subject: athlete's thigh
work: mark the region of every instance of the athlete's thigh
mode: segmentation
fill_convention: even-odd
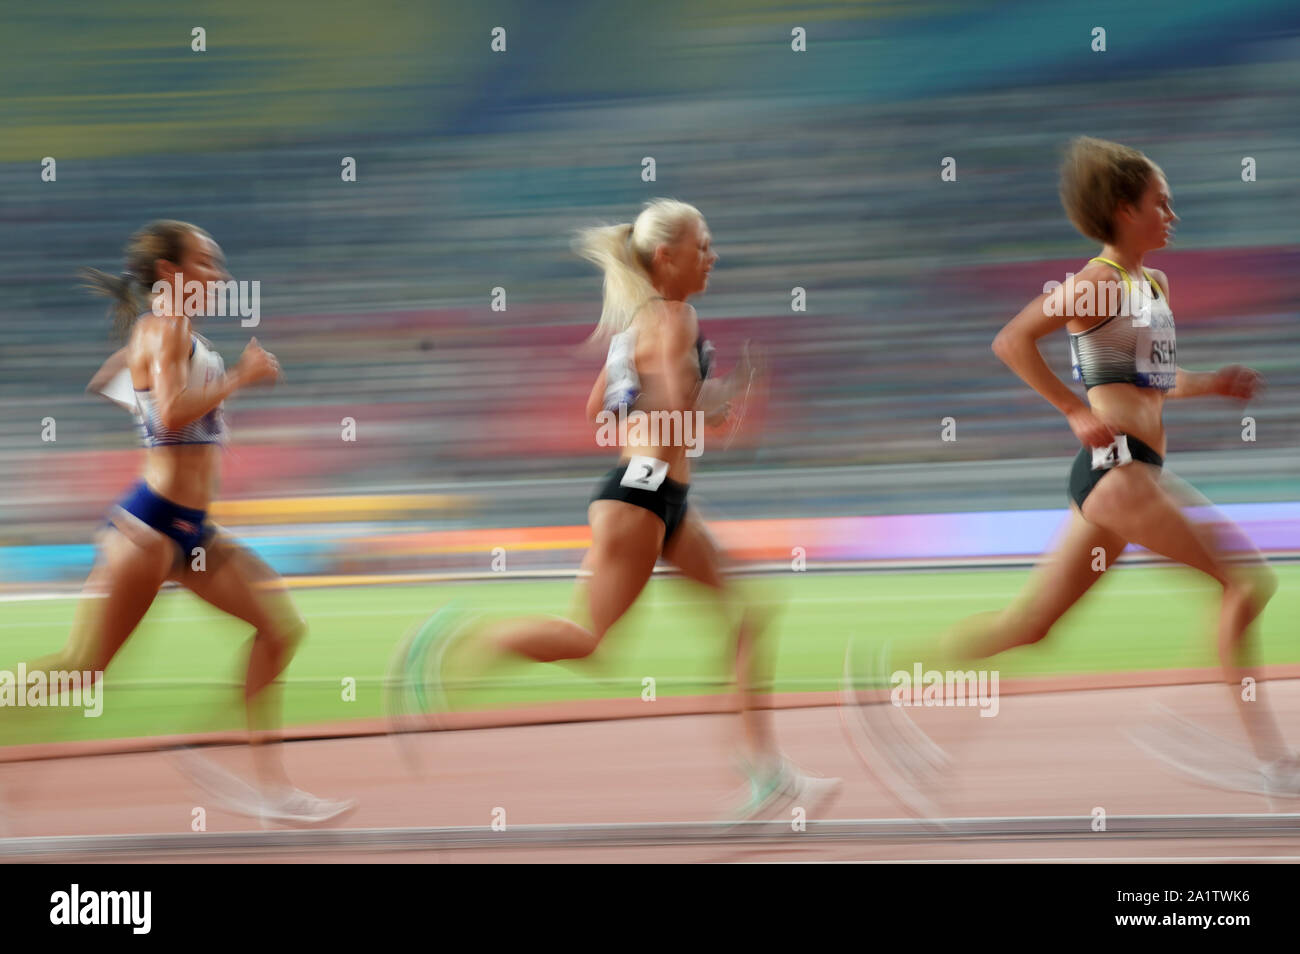
[[[615,500],[596,500],[590,504],[588,513],[592,531],[592,545],[583,563],[585,589],[593,632],[601,635],[629,609],[650,578],[661,551],[664,528],[663,521],[650,511],[627,502]]]
[[[1090,523],[1072,506],[1069,519],[1058,534],[1048,558],[1035,569],[1029,585],[1017,602],[1035,612],[1048,627],[1057,620],[1087,592],[1114,563],[1126,546],[1126,541],[1118,535]]]
[[[110,592],[111,574],[104,548],[107,533],[112,532],[110,528],[106,528],[99,536],[95,563],[83,586],[74,614],[73,624],[64,650],[80,657],[86,648],[94,644],[97,637],[97,628],[104,601]]]
[[[149,547],[142,547],[125,537],[113,527],[104,527],[96,535],[96,560],[82,590],[74,615],[73,624],[62,654],[75,659],[87,659],[98,654],[103,639],[112,635],[104,632],[104,612],[115,587],[131,587],[137,591],[139,603],[146,600],[145,592],[150,589],[148,578],[139,583],[125,579],[124,571],[128,566],[139,565],[141,573],[147,574],[146,566],[152,566],[157,579],[151,589],[155,595],[165,576],[166,549],[170,541]],[[143,610],[130,610],[123,616],[141,618],[147,609],[147,604]]]
[[[175,546],[169,538],[149,528],[127,534],[114,526],[100,533],[98,561],[86,586],[87,593],[103,593],[102,599],[82,600],[66,650],[79,660],[92,662],[78,668],[104,669],[135,630],[155,599],[175,558]]]
[[[1199,529],[1163,483],[1160,469],[1148,464],[1135,462],[1114,469],[1099,481],[1084,502],[1084,513],[1090,521],[1120,534],[1133,543],[1204,573],[1224,586],[1230,583],[1231,566],[1223,561],[1218,545],[1207,539],[1203,529]]]
[[[1266,560],[1242,529],[1193,486],[1166,467],[1162,472],[1159,483],[1183,511],[1193,529],[1218,560],[1244,568],[1266,566]]]
[[[675,533],[664,549],[664,557],[689,579],[714,589],[720,590],[726,587],[725,566],[725,554],[708,530],[703,520],[695,509],[689,507]]]
[[[264,561],[219,527],[204,546],[204,562],[201,569],[195,569],[192,560],[183,565],[173,578],[215,608],[250,624],[260,631],[295,630],[301,627],[302,623],[282,578]]]

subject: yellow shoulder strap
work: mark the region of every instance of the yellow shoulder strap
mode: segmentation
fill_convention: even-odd
[[[1114,261],[1099,256],[1090,259],[1090,262],[1101,262],[1110,265],[1120,272],[1124,279],[1131,295],[1132,293],[1132,282],[1130,277],[1125,269]]]
[[[1163,296],[1163,290],[1160,284],[1152,274],[1150,271],[1144,268],[1143,270],[1146,275],[1147,279],[1155,293],[1157,297]]]

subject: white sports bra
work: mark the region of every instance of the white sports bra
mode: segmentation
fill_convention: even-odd
[[[150,447],[191,444],[224,444],[229,437],[222,406],[218,405],[199,418],[177,429],[167,429],[162,424],[151,389],[134,389],[135,405],[134,413],[143,446]],[[201,335],[192,334],[187,386],[205,387],[224,374],[225,369],[223,359]]]

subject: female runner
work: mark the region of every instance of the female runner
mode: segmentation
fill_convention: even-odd
[[[1061,413],[1082,445],[1071,470],[1068,489],[1072,512],[1052,555],[1037,569],[1021,595],[1005,609],[970,617],[941,639],[941,655],[968,663],[1044,639],[1058,620],[1097,582],[1130,542],[1207,574],[1222,588],[1217,624],[1217,647],[1224,679],[1236,702],[1269,792],[1299,794],[1296,760],[1287,749],[1272,714],[1263,702],[1243,702],[1242,686],[1249,655],[1248,629],[1276,589],[1276,576],[1238,526],[1217,512],[1214,521],[1196,522],[1183,508],[1210,506],[1206,499],[1164,467],[1166,436],[1161,413],[1165,400],[1214,395],[1248,401],[1263,383],[1259,374],[1232,364],[1214,372],[1192,373],[1177,366],[1170,281],[1162,271],[1142,267],[1146,254],[1167,246],[1176,221],[1169,186],[1161,169],[1139,151],[1115,143],[1084,137],[1070,143],[1062,168],[1060,195],[1069,219],[1084,236],[1102,244],[1102,251],[1070,282],[1036,298],[1002,329],[993,342],[994,353]],[[1075,376],[1087,389],[1086,403],[1056,377],[1039,352],[1037,340],[1067,328]]]
[[[546,662],[588,658],[641,593],[661,555],[688,578],[709,588],[723,605],[736,632],[735,666],[743,735],[740,763],[751,787],[738,816],[752,818],[798,802],[807,812],[833,795],[840,781],[805,775],[780,754],[773,737],[770,712],[754,707],[759,627],[757,616],[723,575],[721,552],[696,512],[687,506],[691,461],[680,441],[640,440],[632,425],[618,465],[599,481],[588,508],[592,544],[582,564],[578,598],[587,625],[556,617],[531,618],[479,626],[458,625],[450,612],[436,613],[402,649],[406,674],[425,670],[438,694],[447,645],[463,640],[464,664],[477,671],[511,655]],[[730,405],[758,371],[747,356],[726,381],[708,380],[711,347],[701,339],[696,313],[686,299],[705,290],[716,257],[703,215],[692,205],[669,199],[648,201],[635,222],[584,230],[575,246],[579,254],[604,272],[604,306],[594,338],[610,343],[606,364],[592,388],[585,410],[590,421],[625,404],[629,413],[663,411],[700,415],[711,425],[726,419]]]
[[[277,573],[205,517],[218,486],[222,448],[227,436],[222,403],[238,390],[279,379],[279,362],[252,339],[230,373],[207,341],[193,331],[191,319],[204,308],[173,293],[178,276],[180,285],[228,280],[221,249],[202,228],[183,222],[159,219],[134,234],[126,248],[126,269],[119,278],[90,268],[84,272],[93,290],[111,297],[115,328],[128,344],[109,359],[89,387],[133,407],[145,452],[142,476],[111,510],[98,536],[98,558],[84,588],[69,641],[61,652],[29,664],[28,671],[86,671],[102,673],[141,621],[165,581],[176,580],[206,602],[254,627],[245,677],[244,700],[259,785],[228,797],[226,807],[270,821],[317,824],[349,811],[356,803],[321,800],[290,785],[274,743],[279,707],[272,685],[290,660],[306,628]],[[214,769],[191,757],[188,764],[204,779],[218,785]],[[169,290],[155,300],[155,307],[141,314],[156,281],[166,282]]]

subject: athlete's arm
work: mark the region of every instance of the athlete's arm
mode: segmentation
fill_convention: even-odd
[[[696,410],[699,399],[701,382],[692,359],[695,341],[698,334],[698,320],[692,306],[682,303],[669,303],[665,311],[665,319],[661,326],[661,369],[669,405],[668,410]]]
[[[1263,376],[1252,369],[1237,365],[1227,365],[1214,372],[1193,372],[1180,368],[1176,368],[1176,387],[1164,395],[1168,399],[1181,399],[1209,395],[1218,395],[1248,402],[1264,385]]]
[[[1166,399],[1183,399],[1213,393],[1213,373],[1193,372],[1176,367],[1176,383],[1174,388],[1164,394]],[[1155,278],[1165,299],[1171,310],[1173,306],[1169,280],[1164,272],[1156,269],[1147,269]]]
[[[996,335],[992,343],[992,350],[1004,363],[1060,412],[1066,414],[1088,406],[1050,370],[1036,342],[1046,335],[1064,328],[1069,320],[1064,307],[1065,292],[1062,286],[1033,300]]]
[[[112,354],[95,374],[87,386],[87,392],[98,393],[123,369],[128,366],[129,347],[123,347]]]
[[[1184,399],[1215,394],[1248,402],[1263,385],[1263,377],[1253,370],[1239,365],[1229,365],[1212,372],[1193,372],[1180,367],[1176,368],[1175,388],[1165,394],[1166,399]],[[1160,270],[1150,269],[1160,286],[1172,310],[1171,286],[1166,274]]]
[[[703,411],[705,424],[710,427],[718,426],[727,420],[731,413],[731,403],[735,396],[735,389],[723,382],[710,380],[702,383],[698,403],[698,409]]]
[[[1090,266],[1074,278],[1075,307],[1067,307],[1066,293],[1068,286],[1062,285],[1035,298],[999,332],[992,344],[993,352],[1020,377],[1065,416],[1075,434],[1087,447],[1105,446],[1113,440],[1113,430],[1098,419],[1080,398],[1051,371],[1038,348],[1038,340],[1065,327],[1072,315],[1078,313],[1080,303],[1096,300],[1094,291],[1085,292],[1101,273],[1100,266]]]
[[[279,374],[278,362],[253,339],[245,349],[236,368],[203,387],[191,387],[187,385],[190,341],[178,324],[168,323],[156,329],[143,344],[152,346],[152,359],[149,365],[151,382],[162,426],[170,430],[178,429],[203,416],[240,389],[265,380],[274,380]]]
[[[739,398],[743,400],[756,377],[761,377],[766,371],[761,351],[747,341],[743,346],[739,363],[725,378],[705,380],[701,386],[698,405],[705,412],[707,425],[714,426],[723,422],[730,416],[732,404]]]
[[[1176,370],[1175,387],[1164,394],[1166,399],[1183,399],[1202,396],[1215,393],[1214,372],[1193,372],[1178,367]]]
[[[1155,269],[1148,269],[1156,278],[1162,292],[1165,295],[1166,301],[1172,311],[1173,307],[1169,281],[1166,275],[1163,271]]]
[[[702,382],[697,401],[698,408],[704,412],[706,424],[712,426],[724,420],[729,413],[730,403],[736,395],[734,372],[725,379],[710,379]]]

